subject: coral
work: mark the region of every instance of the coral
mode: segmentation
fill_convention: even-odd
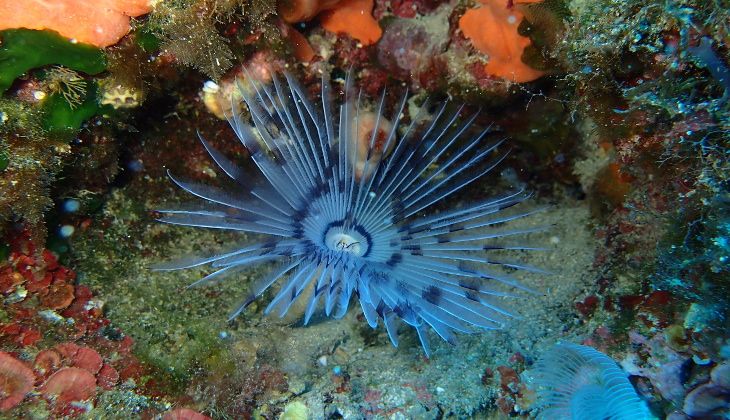
[[[459,27],[463,33],[479,51],[487,55],[488,59],[483,71],[492,76],[519,83],[532,81],[542,76],[543,72],[526,65],[522,60],[523,51],[531,44],[530,39],[518,33],[518,26],[524,15],[514,7],[510,7],[508,2],[500,0],[481,0],[481,6],[477,8],[468,10],[459,20]]]
[[[7,411],[20,403],[33,388],[34,376],[33,372],[21,362],[8,353],[0,352],[0,411]]]
[[[372,16],[373,4],[373,0],[343,0],[337,4],[334,8],[323,13],[320,19],[322,27],[334,33],[344,33],[359,41],[364,46],[370,45],[378,41],[383,33],[377,21]]]
[[[51,64],[58,64],[75,71],[93,75],[104,71],[107,65],[104,53],[100,50],[91,46],[77,43],[73,43],[53,32],[24,29],[8,29],[0,32],[0,94],[10,87],[14,80],[29,70]],[[4,2],[8,4],[13,2]]]
[[[652,418],[645,404],[637,395],[626,375],[611,358],[590,347],[566,343],[557,345],[542,357],[534,369],[534,384],[541,408],[540,417],[545,419],[562,418],[582,419],[609,418],[625,420],[644,419]]]
[[[130,31],[130,17],[136,17],[151,11],[150,0],[107,0],[90,2],[86,0],[62,0],[51,2],[40,0],[29,0],[24,2],[4,1],[0,4],[0,30],[6,29],[23,28],[42,30],[47,29],[58,32],[65,38],[102,47],[106,47],[116,43]]]
[[[418,135],[415,127],[425,122],[417,115],[389,158],[376,161],[374,148],[380,129],[379,116],[385,116],[384,93],[377,107],[363,171],[373,175],[357,179],[348,150],[355,141],[349,138],[364,111],[359,97],[354,97],[352,75],[348,76],[339,128],[340,140],[334,144],[334,118],[330,111],[328,81],[322,82],[324,120],[290,73],[285,86],[274,76],[274,89],[249,79],[250,89],[240,89],[263,145],[237,109],[228,120],[270,185],[237,196],[212,187],[170,176],[179,187],[213,205],[224,205],[227,211],[163,209],[162,223],[266,234],[283,237],[241,247],[236,250],[208,257],[163,264],[157,270],[177,270],[210,264],[217,270],[190,285],[199,286],[263,261],[288,259],[254,284],[248,296],[230,315],[233,320],[287,272],[294,271],[267,307],[265,313],[275,310],[283,317],[307,287],[313,288],[303,317],[307,324],[322,297],[326,315],[345,316],[352,294],[356,292],[368,323],[374,329],[382,318],[392,343],[397,346],[397,317],[415,328],[425,352],[429,354],[426,325],[432,327],[444,340],[455,344],[454,331],[476,331],[500,328],[512,314],[496,307],[489,295],[501,295],[500,288],[524,288],[500,268],[542,272],[537,268],[485,257],[476,257],[467,250],[498,255],[499,251],[531,248],[504,244],[504,238],[533,230],[515,232],[490,229],[497,223],[529,216],[530,212],[496,217],[498,211],[518,205],[525,198],[522,190],[424,218],[412,217],[491,171],[501,160],[487,161],[486,157],[500,144],[479,145],[489,128],[469,137],[465,144],[454,147],[476,119],[477,113],[452,128],[463,107],[446,114],[447,101],[439,105],[424,134]],[[223,172],[236,182],[248,182],[244,171],[200,137],[200,141]],[[398,128],[394,123],[386,138],[377,140],[388,151]],[[466,265],[471,261],[487,261],[496,269],[487,271]],[[388,120],[395,122],[406,104],[405,96]],[[448,151],[454,153],[436,169],[429,170]],[[280,125],[275,128],[267,125],[275,114]],[[488,246],[474,241],[493,240]]]

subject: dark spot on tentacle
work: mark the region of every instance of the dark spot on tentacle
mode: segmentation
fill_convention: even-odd
[[[327,289],[327,282],[320,287],[318,289],[315,285],[314,294],[315,296],[319,296],[323,291]]]
[[[390,258],[386,263],[388,266],[393,267],[397,266],[399,264],[403,261],[403,255],[400,253],[393,253]]]
[[[382,300],[380,301],[379,301],[377,306],[375,309],[376,313],[382,318],[384,319],[387,312],[385,311],[389,311],[390,308],[386,306],[386,305]]]
[[[424,300],[435,305],[439,304],[442,294],[443,293],[441,289],[437,287],[432,285],[423,290],[421,296]]]
[[[465,226],[456,224],[449,227],[449,231],[450,233],[457,232],[465,229],[464,228],[464,227]]]
[[[309,204],[305,203],[303,208],[302,208],[298,210],[291,216],[294,221],[298,223],[305,219],[309,214]]]
[[[308,240],[303,240],[301,243],[303,246],[305,252],[310,252],[317,248],[313,241],[306,239]]]
[[[279,241],[275,240],[271,240],[266,242],[262,245],[260,255],[264,255],[269,253],[273,251],[276,247],[278,245]]]
[[[468,299],[476,302],[480,302],[480,300],[478,296],[478,294],[471,290],[467,290],[466,292],[465,290],[464,296]]]
[[[497,250],[501,250],[505,248],[498,246],[496,246],[484,245],[483,248],[484,251]]]
[[[292,237],[295,239],[302,239],[303,237],[304,231],[302,226],[301,223],[297,222],[292,227]]]
[[[370,277],[373,284],[383,285],[389,283],[391,279],[391,277],[386,274],[382,272],[373,272]]]
[[[311,191],[311,201],[313,201],[319,198],[324,195],[324,194],[329,193],[329,184],[322,182],[318,182],[315,186]]]
[[[463,288],[475,291],[479,291],[481,282],[480,283],[477,279],[471,278],[461,278],[459,281],[459,286]]]

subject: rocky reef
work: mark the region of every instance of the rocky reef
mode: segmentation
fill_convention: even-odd
[[[588,345],[617,361],[654,417],[671,419],[724,418],[730,414],[730,10],[723,1],[593,0],[107,0],[100,2],[31,0],[21,9],[10,2],[0,5],[0,231],[0,414],[14,418],[80,417],[85,418],[466,418],[535,417],[541,406],[531,380],[536,361],[559,341]],[[496,171],[459,193],[448,205],[484,199],[514,184],[533,192],[533,207],[546,207],[533,218],[513,225],[514,229],[549,228],[529,235],[530,243],[545,250],[519,259],[552,274],[530,273],[520,280],[537,294],[519,298],[519,319],[500,331],[461,337],[459,345],[435,344],[430,360],[420,351],[417,334],[402,329],[400,347],[391,349],[385,329],[371,330],[354,306],[341,321],[316,315],[306,328],[296,314],[281,319],[263,315],[264,301],[252,304],[241,317],[227,323],[227,311],[239,303],[250,284],[269,270],[262,266],[206,288],[185,289],[208,271],[156,272],[149,267],[171,258],[218,250],[254,237],[165,226],[157,223],[155,210],[186,201],[165,176],[168,170],[196,181],[217,182],[215,167],[196,135],[197,130],[218,150],[245,167],[250,157],[224,119],[242,99],[236,83],[251,78],[265,82],[285,69],[295,75],[311,95],[319,95],[323,74],[332,80],[334,104],[341,103],[347,73],[373,104],[385,88],[384,107],[393,111],[406,89],[411,93],[401,118],[410,120],[426,100],[449,99],[479,113],[475,126],[492,126],[496,137],[507,139],[512,151]]]

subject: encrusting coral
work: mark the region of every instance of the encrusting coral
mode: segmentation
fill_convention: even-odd
[[[470,40],[476,49],[488,56],[488,61],[484,68],[486,73],[492,76],[519,83],[532,81],[542,76],[543,72],[533,68],[524,63],[521,58],[524,51],[531,43],[530,39],[519,34],[518,27],[524,16],[512,3],[501,0],[480,0],[481,4],[479,8],[469,9],[459,20],[459,27],[466,38]],[[524,0],[515,3],[535,3],[537,0]]]
[[[98,1],[82,0],[57,0],[52,2],[40,0],[29,0],[27,1],[6,1],[0,2],[0,30],[17,28],[40,29],[50,29],[58,32],[63,36],[100,47],[105,47],[115,44],[130,31],[130,18],[142,15],[151,11],[151,0],[102,0]]]

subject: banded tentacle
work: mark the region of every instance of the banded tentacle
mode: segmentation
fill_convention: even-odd
[[[531,215],[535,210],[508,214],[503,211],[521,203],[530,195],[519,189],[503,196],[466,205],[444,206],[457,192],[481,178],[504,160],[505,153],[493,157],[503,142],[485,142],[490,126],[471,135],[478,113],[465,115],[463,105],[454,109],[447,101],[440,104],[428,118],[428,101],[405,127],[398,127],[408,98],[405,94],[388,114],[385,91],[371,108],[365,104],[350,75],[344,83],[344,101],[334,113],[328,79],[322,81],[320,103],[312,101],[292,75],[286,74],[284,81],[274,74],[271,85],[249,78],[238,86],[252,123],[245,121],[241,104],[233,103],[229,122],[265,181],[253,183],[244,171],[200,136],[201,142],[221,171],[237,184],[232,192],[170,176],[174,183],[207,205],[200,210],[163,210],[165,223],[269,235],[270,240],[244,245],[230,252],[160,267],[166,271],[209,264],[215,270],[192,286],[213,282],[255,264],[275,262],[271,272],[254,283],[244,301],[230,314],[232,319],[277,282],[281,285],[264,312],[285,315],[298,297],[307,296],[304,324],[321,305],[327,316],[342,317],[355,294],[368,324],[374,328],[382,321],[393,344],[398,345],[397,317],[415,328],[424,349],[428,355],[427,326],[451,344],[456,341],[454,330],[463,333],[499,328],[515,314],[499,306],[497,300],[514,296],[501,286],[530,291],[508,273],[517,270],[538,272],[542,270],[519,262],[504,260],[501,251],[530,251],[538,248],[506,244],[505,239],[534,232],[540,229],[503,229],[504,224]],[[426,217],[423,213],[437,207],[450,208]],[[371,126],[361,127],[367,118]]]

